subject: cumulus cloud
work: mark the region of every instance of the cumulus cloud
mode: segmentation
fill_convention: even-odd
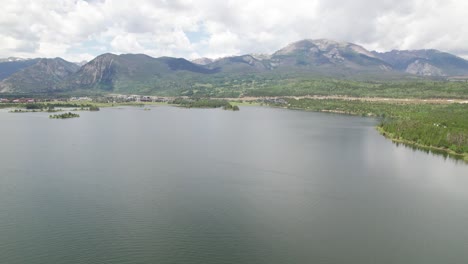
[[[119,53],[144,53],[154,56],[171,56],[192,58],[206,56],[211,58],[249,53],[270,53],[291,42],[306,38],[326,38],[357,43],[374,50],[437,48],[468,58],[468,23],[465,12],[468,8],[468,2],[460,0],[384,0],[380,1],[366,0],[347,1],[343,0],[227,0],[223,1],[207,0],[141,0],[137,1],[117,0],[7,0],[2,2],[2,15],[0,21],[0,57],[14,56],[25,57],[61,57],[75,61],[88,60],[99,54],[107,52]]]

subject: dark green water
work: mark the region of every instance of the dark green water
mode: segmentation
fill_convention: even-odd
[[[81,118],[66,120],[49,120],[46,113],[11,114],[0,111],[0,263],[11,264],[68,263],[217,263],[247,263],[414,264],[468,264],[468,164],[395,145],[378,134],[374,129],[377,120],[357,117],[263,108],[243,107],[240,112],[155,107],[149,112],[139,108],[104,109],[96,113],[81,112]]]

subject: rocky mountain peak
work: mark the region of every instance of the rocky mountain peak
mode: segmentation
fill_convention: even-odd
[[[375,55],[361,46],[352,43],[344,42],[340,42],[332,40],[326,39],[320,39],[314,40],[310,39],[306,39],[300,41],[289,44],[285,48],[281,49],[274,54],[274,56],[282,56],[293,55],[299,53],[319,54],[323,54],[327,57],[332,58],[336,58],[341,59],[342,53],[349,52],[353,52],[364,55],[371,58],[376,58]]]
[[[35,63],[32,65],[20,70],[9,76],[0,83],[0,87],[3,91],[18,92],[16,91],[27,92],[33,91],[37,92],[52,91],[60,88],[60,83],[66,78],[76,72],[80,67],[76,65],[60,58],[47,59],[49,58],[42,58],[34,61]]]
[[[55,76],[59,78],[63,78],[66,77],[75,72],[79,69],[79,66],[75,65],[60,58],[49,59],[43,58],[38,61],[38,62],[35,66],[35,68],[36,66],[38,71]]]
[[[417,59],[406,67],[406,72],[409,73],[424,76],[445,76],[446,74],[439,68],[435,66],[424,60]]]
[[[191,62],[199,65],[206,65],[211,63],[215,60],[209,58],[203,57],[201,58],[199,58],[191,60]]]
[[[424,49],[420,50],[405,50],[401,51],[397,50],[393,50],[389,52],[373,52],[376,56],[392,65],[395,69],[409,73],[424,76],[447,76],[466,75],[468,72],[468,61],[454,55],[434,49]]]
[[[75,80],[79,84],[84,86],[101,82],[106,83],[110,82],[112,78],[112,75],[115,71],[115,62],[119,56],[111,53],[107,53],[99,56],[94,59],[88,63],[82,66],[78,73],[79,78]]]

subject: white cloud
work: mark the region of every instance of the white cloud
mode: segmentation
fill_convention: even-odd
[[[370,49],[380,50],[434,48],[455,53],[461,56],[468,56],[468,21],[466,17],[468,2],[460,0],[384,0],[380,1],[366,0],[347,1],[343,0],[228,0],[224,1],[206,0],[142,0],[138,1],[116,0],[34,0],[1,0],[2,10],[0,21],[0,57],[14,56],[29,57],[61,57],[76,61],[88,59],[105,52],[124,53],[144,53],[154,56],[194,57],[199,56],[217,57],[245,53],[270,53],[291,42],[306,38],[327,38],[358,43]]]

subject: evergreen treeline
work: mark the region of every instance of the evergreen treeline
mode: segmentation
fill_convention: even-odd
[[[49,118],[54,119],[61,119],[76,118],[80,117],[80,115],[73,113],[69,112],[67,113],[60,114],[54,115],[50,115]]]
[[[395,140],[399,140],[430,147],[448,150],[464,155],[468,158],[468,104],[424,104],[373,102],[363,101],[327,100],[299,99],[301,100],[288,99],[288,106],[289,108],[304,109],[314,111],[326,111],[368,116],[377,116],[383,118],[379,126],[384,132],[388,136]]]
[[[238,106],[234,106],[229,103],[229,102],[225,100],[215,99],[195,99],[176,98],[170,103],[175,104],[183,107],[192,108],[221,108],[221,107],[226,110],[239,110]]]

